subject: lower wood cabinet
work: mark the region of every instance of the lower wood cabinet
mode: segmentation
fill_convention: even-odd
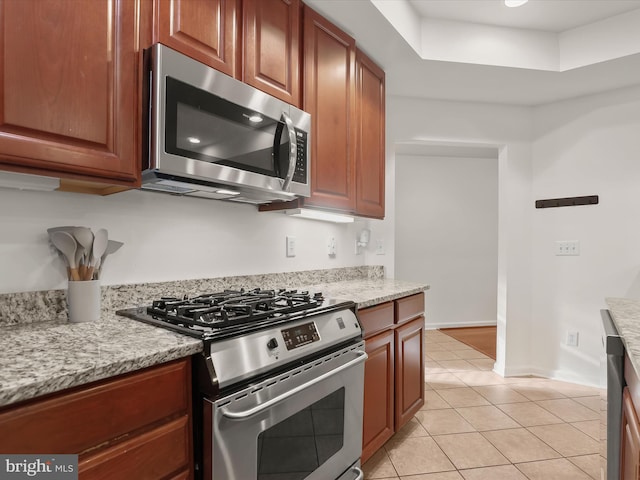
[[[185,415],[151,430],[92,455],[84,455],[79,462],[79,474],[81,478],[117,479],[121,478],[140,479],[156,479],[173,478],[174,473],[183,469],[189,464],[191,453],[189,448],[191,432],[189,421],[189,417]]]
[[[79,479],[142,479],[155,480],[192,478],[191,364],[189,359],[182,359],[121,376],[0,409],[0,452],[30,454],[79,454]]]
[[[397,429],[406,424],[424,404],[424,317],[421,315],[413,320],[395,329],[395,396],[396,400],[395,411],[395,424]]]
[[[369,357],[365,364],[363,439],[362,463],[366,461],[396,432],[411,419],[424,404],[424,315],[424,294],[420,293],[358,311],[358,316],[364,331],[365,349]]]
[[[394,433],[394,401],[395,351],[394,330],[387,330],[366,340],[365,348],[368,358],[365,364],[363,432],[363,451],[362,456],[363,460],[372,456]]]
[[[628,388],[626,386],[623,393],[621,453],[621,480],[636,480],[640,479],[640,423]]]

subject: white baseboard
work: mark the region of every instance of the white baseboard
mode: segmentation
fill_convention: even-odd
[[[547,371],[532,367],[520,366],[512,367],[506,367],[504,373],[504,377],[532,376],[535,376],[545,378],[550,378]]]
[[[425,329],[430,330],[444,328],[458,328],[467,327],[490,326],[496,326],[497,324],[496,320],[478,321],[455,322],[435,323],[430,322],[427,320],[425,325]]]
[[[590,387],[603,388],[599,380],[595,379],[587,379],[574,375],[569,372],[565,372],[556,370],[550,370],[533,367],[527,367],[522,366],[518,367],[510,367],[506,368],[503,377],[532,376],[556,380]]]

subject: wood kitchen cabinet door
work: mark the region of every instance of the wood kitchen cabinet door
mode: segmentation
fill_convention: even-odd
[[[357,182],[356,189],[356,211],[358,215],[382,219],[385,212],[385,72],[379,67],[361,51],[357,49],[356,62],[356,79],[357,119],[356,123],[357,133],[356,146],[357,144],[356,161]]]
[[[628,389],[626,386],[623,391],[622,426],[621,451],[621,480],[636,480],[640,479],[640,423],[632,400]]]
[[[311,151],[311,198],[305,199],[304,204],[308,205],[353,212],[356,206],[355,147],[356,142],[355,113],[355,40],[306,6],[303,11],[304,19],[304,78],[303,109],[312,115]]]
[[[139,186],[141,146],[138,99],[140,80],[138,41],[140,3],[135,0],[107,0],[84,2],[74,2],[66,0],[32,1],[0,0],[0,23],[3,41],[0,83],[0,168],[22,172],[81,179],[131,186]]]
[[[301,4],[299,0],[243,0],[243,68],[242,81],[297,107],[301,107],[300,82],[300,46],[301,24]]]
[[[230,76],[239,77],[240,73],[239,63],[240,51],[238,47],[239,31],[240,0],[155,0],[154,7],[154,36],[155,42],[159,42],[182,53],[214,68]]]
[[[394,330],[388,330],[366,339],[365,348],[368,358],[365,363],[363,433],[363,450],[361,459],[363,463],[375,453],[394,433],[394,377],[395,373],[394,364]]]
[[[395,346],[396,352],[395,375],[395,427],[397,431],[412,418],[415,414],[424,404],[424,316],[419,316],[413,320],[395,329]]]

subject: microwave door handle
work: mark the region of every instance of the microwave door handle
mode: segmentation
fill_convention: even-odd
[[[297,140],[294,126],[292,120],[286,112],[282,112],[282,118],[286,125],[288,132],[290,145],[289,156],[289,163],[288,170],[283,182],[282,187],[282,191],[288,191],[295,171],[297,156]]]

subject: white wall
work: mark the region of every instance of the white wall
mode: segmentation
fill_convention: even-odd
[[[528,335],[531,322],[531,273],[530,269],[531,247],[530,235],[531,215],[531,170],[530,137],[532,129],[531,109],[524,107],[431,100],[403,97],[388,97],[387,102],[387,176],[395,177],[397,160],[394,152],[396,144],[423,145],[445,145],[500,148],[498,163],[498,297],[497,301],[498,347],[495,370],[507,374],[507,365],[516,372],[530,367]],[[397,206],[388,202],[395,196],[395,184],[387,181],[387,217],[384,222],[372,222],[373,235],[392,235],[397,228]],[[395,244],[387,242],[388,247],[385,267],[389,272],[388,262],[395,254]],[[430,292],[426,294],[426,317],[430,317]]]
[[[391,153],[386,166],[396,175],[398,159],[393,152],[396,144],[491,145],[499,148],[498,171],[498,298],[497,302],[498,354],[495,370],[507,375],[534,374],[592,385],[601,385],[600,357],[602,353],[599,309],[606,308],[605,297],[640,297],[640,90],[638,86],[528,109],[496,105],[436,101],[398,97],[388,99],[388,137]],[[600,195],[600,205],[535,210],[534,201],[540,199],[595,194]],[[395,207],[383,224],[373,224],[372,229],[387,235],[404,230],[403,220]],[[553,255],[556,240],[580,240],[582,254],[577,257],[560,257]],[[565,346],[568,329],[580,331],[580,346]],[[427,318],[433,309],[427,292]],[[394,195],[395,187],[391,184],[389,194]]]
[[[540,107],[534,110],[535,127],[533,144],[534,172],[533,192],[536,199],[591,195],[599,195],[600,204],[592,206],[540,209],[536,210],[533,217],[533,339],[532,365],[557,377],[597,384],[601,345],[599,308],[606,308],[604,297],[640,297],[640,86]],[[581,254],[575,257],[554,256],[554,244],[560,240],[580,240]],[[566,347],[567,330],[580,331],[579,347]]]
[[[427,328],[438,328],[496,324],[497,314],[498,224],[498,157],[495,149],[495,158],[474,158],[396,155],[396,191],[395,271],[398,278],[430,284]]]
[[[425,59],[465,63],[554,71],[559,70],[559,58],[558,39],[555,33],[537,30],[513,28],[475,23],[439,19],[423,18],[421,28],[422,32],[421,55]]]
[[[365,255],[354,255],[355,236],[366,223],[362,221],[347,226],[310,220],[290,218],[281,213],[258,212],[256,206],[190,198],[182,198],[150,192],[134,191],[103,197],[71,193],[19,191],[0,188],[0,293],[66,288],[64,265],[48,242],[46,229],[53,226],[80,225],[94,229],[107,228],[111,238],[125,242],[124,247],[107,260],[103,274],[103,283],[107,285],[293,271],[363,265]],[[297,257],[285,257],[285,235],[294,235],[297,239]],[[338,254],[333,258],[327,255],[326,244],[330,236],[335,236]]]
[[[640,49],[640,30],[638,26],[640,22],[640,8],[563,32],[558,35],[560,58],[560,70],[563,71],[639,53]]]

